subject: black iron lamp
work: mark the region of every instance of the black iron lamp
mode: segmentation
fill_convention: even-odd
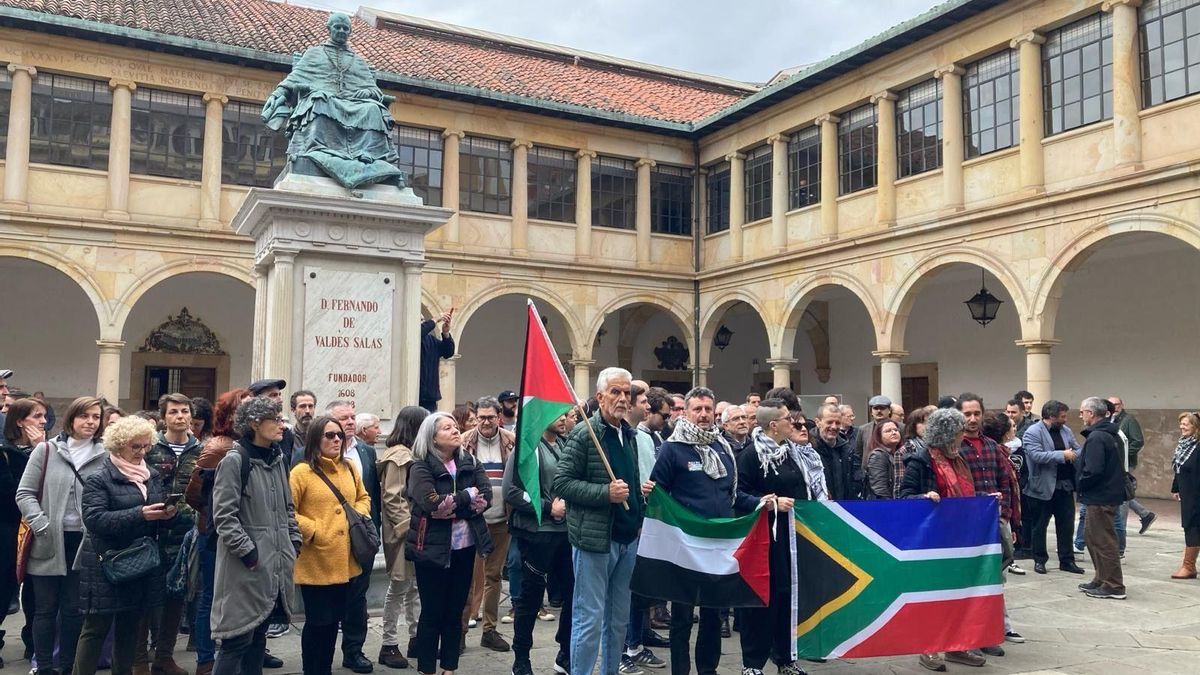
[[[730,345],[731,339],[734,333],[726,326],[723,323],[718,329],[713,339],[713,343],[719,350],[723,350]]]
[[[999,307],[1003,302],[988,291],[986,287],[983,270],[981,270],[981,289],[971,298],[964,302],[968,307],[973,320],[985,326],[996,318]]]

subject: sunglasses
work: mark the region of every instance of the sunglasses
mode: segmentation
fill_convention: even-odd
[[[346,436],[344,432],[331,431],[327,431],[323,433],[324,438],[328,440],[332,440],[336,438],[344,441]]]

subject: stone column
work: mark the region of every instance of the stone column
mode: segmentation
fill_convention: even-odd
[[[574,384],[577,396],[581,400],[585,400],[593,394],[595,384],[592,380],[592,368],[595,364],[595,360],[579,359],[568,361],[573,368]]]
[[[1019,126],[1020,182],[1022,189],[1040,193],[1044,188],[1044,160],[1041,142],[1044,134],[1042,78],[1041,73],[1042,63],[1041,46],[1045,41],[1044,36],[1031,31],[1010,41],[1010,47],[1019,50],[1020,122]]]
[[[120,387],[120,372],[121,352],[126,343],[120,340],[106,340],[102,339],[96,341],[98,353],[97,395],[106,399],[114,406],[119,406]]]
[[[773,387],[791,388],[791,368],[799,361],[796,359],[767,359],[766,363],[771,366],[773,378]]]
[[[2,202],[5,208],[15,210],[28,210],[28,182],[31,124],[31,113],[32,81],[37,73],[36,67],[11,63],[6,66],[11,76],[10,107],[7,134],[7,142],[5,172]]]
[[[460,195],[460,162],[459,141],[466,136],[462,131],[446,129],[443,133],[444,144],[443,151],[443,200],[443,207],[450,209],[454,212],[445,225],[442,247],[448,249],[461,249],[459,225]]]
[[[943,109],[943,139],[942,143],[943,155],[943,209],[956,211],[964,209],[963,163],[964,157],[964,129],[962,79],[965,70],[953,63],[935,70],[935,76],[942,81]]]
[[[746,154],[735,152],[725,156],[726,161],[730,162],[730,211],[729,220],[730,262],[740,262],[743,258],[744,251],[743,244],[743,225],[745,221],[745,184],[744,161]]]
[[[252,344],[252,365],[251,380],[264,379],[263,369],[266,334],[268,267],[256,264],[252,271],[255,292],[254,311],[254,322]]]
[[[771,220],[772,246],[778,252],[786,252],[788,246],[787,213],[789,205],[788,174],[789,170],[788,157],[788,138],[780,134],[769,136],[768,141],[772,147],[772,201]]]
[[[416,403],[419,399],[420,375],[420,347],[421,337],[420,326],[422,290],[422,277],[424,262],[414,262],[410,261],[403,264],[403,277],[404,283],[401,300],[405,317],[415,318],[406,322],[396,330],[402,342],[400,358],[401,362],[399,388],[399,400]],[[456,393],[452,386],[449,392],[451,402]],[[450,374],[454,375],[453,365]]]
[[[643,158],[636,161],[637,175],[635,220],[636,234],[636,258],[639,266],[650,264],[651,258],[651,170],[656,164],[654,159]]]
[[[887,90],[871,96],[871,102],[876,106],[877,128],[877,188],[876,219],[877,225],[888,226],[894,225],[896,216],[895,180],[897,175],[896,126],[895,102],[897,98],[896,94]]]
[[[129,220],[128,204],[130,164],[131,110],[132,93],[136,90],[137,84],[131,81],[111,79],[108,84],[112,92],[112,107],[108,164],[108,184],[107,207],[104,213],[104,217],[111,220]]]
[[[707,376],[712,366],[711,364],[702,364],[695,367],[695,382],[694,386],[703,387],[707,387]]]
[[[220,214],[220,204],[222,176],[223,130],[222,126],[223,110],[228,101],[228,97],[215,93],[205,93],[202,98],[206,105],[203,150],[200,209],[200,227],[214,229],[221,227]]]
[[[263,350],[263,376],[271,378],[290,378],[293,367],[293,323],[295,316],[295,288],[294,267],[297,251],[287,251],[276,249],[274,253],[274,263],[268,272],[268,319],[265,331]]]
[[[511,213],[512,218],[511,237],[511,251],[514,256],[527,256],[528,252],[528,151],[532,146],[531,141],[519,140],[514,140],[511,144],[513,155]]]
[[[1143,0],[1106,0],[1102,6],[1103,10],[1112,13],[1113,82],[1112,87],[1115,163],[1118,168],[1138,169],[1141,161],[1141,128],[1139,115],[1141,86],[1139,69],[1138,22],[1137,9]]]
[[[1051,351],[1060,341],[1051,339],[1019,340],[1014,342],[1026,350],[1027,390],[1034,395],[1035,401],[1045,402],[1051,398]]]
[[[840,118],[831,114],[826,114],[817,118],[816,122],[820,128],[821,147],[820,192],[820,208],[821,220],[820,233],[822,237],[836,238],[838,231],[839,164],[838,159],[838,137],[837,128]]]
[[[461,358],[461,354],[456,354],[447,359],[441,359],[439,365],[439,384],[442,397],[438,404],[438,411],[452,412],[457,403],[456,380],[456,362]],[[419,348],[418,350],[418,364],[419,362]]]
[[[886,352],[882,351],[871,352],[880,359],[881,366],[880,393],[895,402],[900,402],[902,398],[902,375],[901,360],[909,354],[907,352],[899,351]]]
[[[591,162],[596,156],[595,151],[585,150],[580,150],[575,153],[577,161],[576,194],[576,210],[575,214],[576,232],[576,247],[575,256],[577,261],[584,262],[591,258],[592,226],[591,217],[592,213],[591,196]]]

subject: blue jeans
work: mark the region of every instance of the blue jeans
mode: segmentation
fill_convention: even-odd
[[[642,646],[645,624],[646,610],[637,610],[630,613],[625,639],[625,645],[626,649],[631,650]]]
[[[1127,537],[1126,523],[1129,507],[1129,502],[1123,502],[1118,509],[1114,523],[1115,530],[1118,540],[1119,550],[1119,554],[1125,553]],[[1084,549],[1085,505],[1080,504],[1079,508],[1078,521],[1074,541],[1075,549]]]
[[[617,675],[629,618],[631,597],[630,584],[637,551],[637,540],[627,545],[611,543],[607,553],[594,553],[573,549],[574,586],[571,643],[571,675],[590,675],[599,656],[601,660],[600,675]]]
[[[509,585],[510,601],[521,596],[522,567],[523,569],[519,547],[514,544],[509,546],[507,555],[506,564]],[[514,608],[516,603],[512,602]]]
[[[200,574],[200,586],[197,593],[193,634],[198,664],[211,663],[215,658],[216,645],[211,636],[210,618],[213,600],[215,565],[215,552],[208,549],[208,534],[198,533],[195,545],[199,554]]]

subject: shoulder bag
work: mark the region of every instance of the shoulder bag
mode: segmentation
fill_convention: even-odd
[[[18,530],[18,535],[16,565],[16,579],[19,585],[24,581],[33,544],[36,536],[26,521],[22,518]],[[44,441],[46,449],[37,496],[40,505],[43,495],[45,479],[48,468],[48,460],[53,447],[48,439]]]
[[[113,585],[119,585],[145,577],[157,569],[161,563],[157,542],[148,535],[136,539],[128,547],[107,551],[99,556],[100,567],[106,580]]]
[[[381,544],[379,534],[369,516],[364,516],[351,507],[344,497],[323,472],[320,468],[314,468],[315,472],[339,500],[348,522],[351,549],[352,555],[364,570],[370,569]],[[359,480],[352,468],[348,467],[352,476]]]

